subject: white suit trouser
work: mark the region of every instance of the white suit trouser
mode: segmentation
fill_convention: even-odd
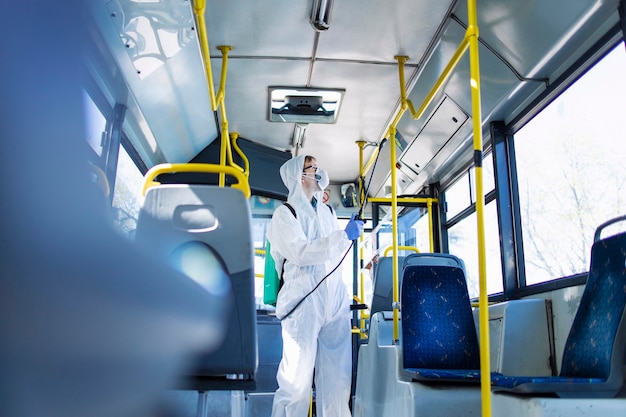
[[[350,417],[349,402],[351,382],[351,337],[350,322],[348,318],[324,320],[316,310],[306,301],[289,317],[282,321],[283,353],[277,376],[279,387],[275,394],[272,412],[272,417],[304,417],[308,415],[314,368],[315,368],[316,405],[316,417]]]

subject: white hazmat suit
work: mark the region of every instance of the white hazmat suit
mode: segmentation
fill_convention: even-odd
[[[284,284],[277,297],[276,314],[282,321],[283,354],[278,370],[277,379],[279,387],[275,394],[271,417],[306,417],[308,413],[313,376],[315,370],[316,404],[317,417],[350,417],[349,402],[351,382],[351,355],[350,298],[341,277],[341,267],[338,268],[289,315],[285,317],[323,278],[337,266],[350,245],[346,232],[341,229],[331,208],[322,202],[322,190],[315,194],[318,202],[315,208],[304,193],[302,179],[305,157],[301,155],[286,162],[280,169],[282,179],[289,191],[288,202],[295,210],[297,219],[284,204],[276,210],[268,227],[267,234],[279,276],[284,262]]]

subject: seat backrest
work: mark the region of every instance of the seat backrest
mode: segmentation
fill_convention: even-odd
[[[623,381],[622,368],[624,363],[626,332],[626,232],[600,240],[597,232],[596,240],[592,246],[590,268],[585,288],[564,348],[560,376],[609,379],[614,378]],[[611,224],[611,221],[598,228]]]
[[[380,311],[392,311],[393,295],[393,257],[387,256],[379,258],[374,267],[374,273],[372,299],[370,306],[370,316]],[[400,269],[404,260],[404,256],[398,256],[399,274],[399,287],[401,284],[402,275]]]
[[[245,390],[249,392],[252,391],[259,393],[273,393],[278,389],[277,376],[278,369],[282,356],[283,346],[281,322],[274,314],[270,314],[258,312],[257,315],[259,354],[259,362],[256,377],[256,387],[252,390]]]
[[[225,326],[225,334],[214,337],[224,339],[217,349],[206,353],[198,362],[192,377],[196,378],[227,379],[253,382],[257,366],[257,339],[256,308],[254,294],[254,259],[251,232],[251,216],[248,203],[243,193],[238,189],[204,185],[162,185],[148,189],[140,212],[135,239],[140,246],[155,254],[200,283],[210,292],[231,293],[223,307],[227,310],[229,319]],[[216,387],[226,387],[222,380]]]
[[[591,252],[590,268],[585,288],[564,348],[560,374],[556,377],[524,377],[501,375],[491,375],[492,389],[525,394],[523,395],[553,393],[560,397],[594,398],[598,397],[609,398],[614,397],[624,386],[624,370],[626,347],[626,231],[603,239],[599,238],[602,229],[614,223],[626,220],[626,215],[611,220],[598,227]]]
[[[479,369],[479,348],[466,281],[463,262],[453,255],[433,253],[419,253],[408,255],[404,261],[401,292],[403,368],[411,368],[470,370]]]

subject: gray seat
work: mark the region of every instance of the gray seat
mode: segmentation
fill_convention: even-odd
[[[373,284],[373,294],[372,296],[370,316],[380,311],[392,311],[393,295],[393,257],[386,257],[388,256],[379,258],[378,264],[375,264]],[[404,260],[404,256],[398,256],[399,271],[402,266]],[[399,287],[401,284],[401,273],[399,273]]]
[[[181,383],[181,388],[202,390],[219,389],[254,389],[257,366],[257,331],[254,289],[253,247],[251,233],[251,217],[248,203],[241,190],[207,185],[163,185],[148,189],[139,217],[135,239],[141,247],[155,254],[199,283],[209,292],[226,296],[222,305],[227,317],[223,333],[214,336],[223,340],[218,346],[199,357],[192,371]]]
[[[278,385],[276,377],[282,356],[283,345],[281,321],[274,315],[265,313],[259,310],[257,317],[259,352],[259,362],[256,377],[256,387],[253,392],[262,393],[272,393],[278,389]]]

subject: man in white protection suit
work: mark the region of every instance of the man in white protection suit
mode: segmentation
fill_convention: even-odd
[[[363,230],[363,221],[352,219],[342,231],[332,208],[322,202],[322,193],[329,183],[327,172],[318,168],[315,157],[299,155],[289,160],[280,169],[281,178],[289,191],[287,203],[276,210],[267,230],[267,235],[278,274],[284,281],[277,298],[276,315],[282,322],[283,354],[278,370],[277,379],[279,387],[275,394],[271,417],[304,417],[308,415],[313,376],[315,380],[317,417],[350,417],[349,403],[351,380],[351,351],[350,298],[341,276],[341,268],[337,268],[350,246],[350,241],[358,238]]]

